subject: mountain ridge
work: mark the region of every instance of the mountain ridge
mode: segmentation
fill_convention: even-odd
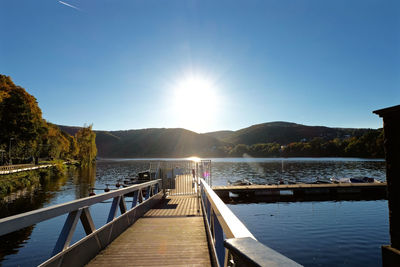
[[[359,137],[374,129],[360,128],[338,128],[323,126],[308,126],[291,122],[276,121],[252,125],[248,127],[240,129],[236,131],[226,130],[204,133],[198,133],[182,128],[151,128],[109,131],[95,130],[99,157],[115,157],[128,158],[151,157],[187,157],[195,155],[202,157],[222,157],[227,155],[229,150],[238,144],[251,145],[266,143],[277,143],[281,145],[287,145],[294,142],[305,142],[310,141],[314,138],[319,138],[328,141],[336,138],[340,139],[344,139],[352,137]],[[64,131],[73,135],[81,128],[76,126],[69,126],[57,125]]]
[[[223,137],[219,140],[230,143],[237,144],[243,144],[250,145],[258,143],[279,143],[285,145],[292,142],[308,141],[316,137],[321,137],[330,140],[336,138],[344,138],[347,136],[359,136],[372,129],[364,128],[345,128],[321,126],[310,126],[291,122],[277,121],[257,124],[231,132],[231,134],[225,132]],[[206,133],[207,135],[216,136],[220,136],[219,131],[215,132]]]

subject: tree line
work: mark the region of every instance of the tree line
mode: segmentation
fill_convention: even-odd
[[[80,129],[74,136],[62,131],[55,125],[42,118],[42,112],[38,105],[36,98],[28,93],[25,89],[14,84],[10,77],[0,74],[0,142],[1,164],[9,164],[37,162],[37,158],[45,158],[49,160],[78,160],[82,165],[86,165],[94,161],[97,154],[97,150],[95,142],[96,135],[92,129],[92,125],[86,126]]]
[[[343,139],[336,138],[331,140],[326,140],[320,137],[317,137],[307,142],[294,142],[284,145],[276,143],[263,143],[250,145],[238,144],[234,146],[227,146],[218,149],[224,154],[231,157],[241,157],[244,155],[248,155],[254,157],[350,157],[373,158],[384,158],[384,154],[383,139],[384,141],[383,129],[371,130],[358,137],[355,136]]]

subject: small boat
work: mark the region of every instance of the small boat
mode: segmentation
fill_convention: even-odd
[[[153,179],[155,179],[156,175],[156,173],[148,171],[143,171],[145,172],[140,172],[132,177],[129,177],[122,181],[123,182],[122,186],[125,187],[133,185],[142,183],[147,182]]]
[[[334,183],[379,183],[381,182],[373,178],[367,177],[361,177],[343,178],[338,178],[332,177],[334,178],[330,178],[330,181]]]
[[[136,176],[135,178],[131,178],[124,180],[123,179],[123,183],[122,186],[125,187],[126,187],[137,184],[144,182],[145,181],[140,181]]]
[[[247,185],[252,185],[253,183],[246,179],[239,179],[241,180],[237,180],[232,182],[233,181],[228,181],[228,185],[236,186]]]

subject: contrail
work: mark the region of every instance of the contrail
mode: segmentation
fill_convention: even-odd
[[[62,1],[57,1],[60,3],[66,6],[70,7],[79,11],[81,11],[81,9],[77,7]]]

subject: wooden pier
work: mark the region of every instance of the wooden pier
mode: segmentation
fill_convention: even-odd
[[[387,196],[387,183],[336,183],[331,184],[301,184],[279,185],[258,185],[236,186],[214,186],[213,189],[216,194],[225,202],[233,202],[237,201],[242,202],[266,202],[289,201],[313,201],[336,200],[362,200],[385,199]]]
[[[86,266],[198,266],[211,266],[211,262],[204,222],[203,215],[199,207],[198,198],[195,196],[172,196],[165,199],[159,204],[148,212],[121,235]]]

